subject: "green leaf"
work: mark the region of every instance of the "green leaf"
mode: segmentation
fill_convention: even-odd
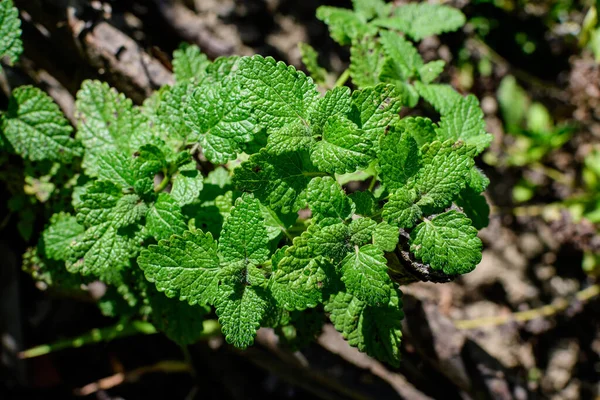
[[[217,244],[210,233],[204,233],[199,230],[185,232],[181,235],[174,235],[168,240],[161,240],[158,245],[150,245],[147,249],[142,251],[137,261],[149,281],[154,282],[158,290],[165,293],[168,297],[177,297],[183,301],[187,301],[190,305],[199,304],[214,304],[217,298],[219,279],[220,263],[217,251]]]
[[[362,36],[353,42],[350,52],[350,62],[349,71],[354,85],[362,89],[377,85],[380,81],[379,77],[385,60],[383,52],[380,43],[376,40],[374,36]]]
[[[343,221],[351,217],[354,208],[350,199],[346,196],[341,187],[332,177],[317,177],[310,181],[307,190],[307,200],[314,218],[318,220],[324,218],[336,218]]]
[[[415,40],[419,41],[426,37],[456,30],[463,26],[466,21],[464,14],[459,10],[451,7],[439,4],[423,3],[411,3],[398,7],[394,11],[394,16],[389,18],[384,18],[373,21],[375,25],[391,29],[395,29],[401,31]]]
[[[66,260],[71,243],[79,239],[85,230],[83,226],[77,223],[77,219],[73,216],[64,212],[53,214],[50,220],[50,225],[43,231],[42,236],[41,246],[46,257],[53,260],[62,261]]]
[[[357,191],[350,194],[349,196],[352,201],[355,205],[355,213],[364,216],[370,216],[375,214],[377,205],[374,197],[372,193],[368,191]]]
[[[421,96],[429,103],[442,115],[447,114],[457,103],[461,102],[462,97],[452,86],[445,84],[425,84],[417,81],[415,84],[415,88],[419,94]]]
[[[452,210],[437,216],[430,220],[426,220],[417,226],[411,233],[410,248],[417,258],[428,264],[435,270],[442,270],[445,274],[452,275],[463,274],[472,271],[481,260],[482,241],[477,237],[477,230],[471,224],[471,220],[461,213]]]
[[[318,54],[314,48],[310,44],[300,42],[299,47],[302,61],[304,65],[308,71],[310,75],[316,84],[322,85],[326,84],[327,80],[327,72],[324,68],[319,65],[318,60]]]
[[[31,86],[22,86],[17,88],[12,92],[7,111],[0,120],[2,132],[14,150],[23,157],[33,161],[50,160],[68,163],[75,157],[81,155],[81,149],[79,145],[71,136],[72,128],[57,105],[49,96],[39,89]],[[0,8],[1,14],[3,4]]]
[[[393,124],[398,118],[398,113],[401,107],[401,103],[398,99],[398,93],[393,85],[379,84],[379,85],[361,90],[357,90],[352,93],[352,110],[350,118],[366,135],[370,140],[375,141],[384,133],[387,126]]]
[[[202,337],[204,316],[208,313],[209,309],[198,305],[190,305],[177,299],[169,298],[152,287],[148,287],[148,298],[149,304],[152,310],[150,317],[152,324],[159,330],[165,333],[166,336],[178,344],[183,346],[195,343]]]
[[[423,83],[428,84],[435,80],[443,71],[445,66],[445,61],[441,60],[434,60],[420,67],[418,71],[420,78]]]
[[[490,208],[485,197],[475,190],[468,186],[467,185],[459,194],[456,204],[463,209],[464,213],[470,218],[474,227],[479,230],[485,228],[489,223],[489,218]]]
[[[341,45],[349,45],[353,39],[362,37],[366,35],[373,35],[377,33],[376,29],[372,26],[366,23],[366,19],[362,15],[355,13],[351,10],[327,6],[320,6],[317,10],[316,17],[328,25],[331,37]]]
[[[316,166],[321,170],[331,174],[336,173],[340,174],[353,172],[359,169],[366,168],[372,159],[372,144],[367,134],[359,129],[356,124],[345,117],[337,116],[328,120],[324,128],[322,140],[316,143],[313,147],[311,154],[311,159]]]
[[[392,61],[394,70],[398,71],[398,78],[406,81],[417,76],[420,70],[424,65],[423,61],[419,53],[412,43],[408,41],[398,34],[394,32],[386,31],[380,31],[380,40],[387,58],[388,56]]]
[[[216,310],[226,341],[239,348],[244,349],[253,344],[256,333],[269,307],[268,297],[262,288],[249,285],[230,279],[226,279],[221,282],[219,289],[219,295],[216,304]]]
[[[489,178],[485,175],[483,171],[478,168],[479,167],[474,166],[471,170],[468,178],[467,185],[477,193],[481,193],[485,191],[490,182]]]
[[[323,256],[334,265],[340,262],[352,249],[348,239],[350,239],[348,226],[342,223],[333,223],[329,226],[325,223],[338,222],[334,220],[330,221],[325,220],[321,225],[316,225],[310,231],[311,234],[307,236],[308,245],[313,253],[319,256]]]
[[[348,226],[348,230],[350,237],[350,243],[356,246],[361,246],[371,241],[374,232],[377,225],[377,222],[369,218],[359,218],[353,220]]]
[[[202,53],[196,45],[182,44],[179,49],[174,51],[172,65],[175,79],[178,83],[188,81],[194,79],[197,83],[205,76],[207,67],[211,64],[206,55]]]
[[[492,140],[492,136],[486,132],[483,112],[479,106],[479,102],[474,95],[469,95],[465,98],[461,98],[446,114],[442,115],[439,125],[439,127],[436,131],[438,138],[442,140],[452,139],[456,141],[460,140],[471,146],[475,146],[478,154],[488,147]]]
[[[7,56],[11,65],[17,61],[23,50],[23,44],[21,38],[21,22],[19,18],[19,12],[17,8],[13,6],[12,0],[3,0],[0,4],[0,58]]]
[[[251,105],[258,121],[269,130],[279,128],[299,120],[308,125],[308,112],[312,105],[318,99],[318,93],[312,79],[308,77],[302,72],[282,62],[277,62],[271,57],[266,58],[258,55],[251,57],[245,57],[240,60],[237,78],[241,81],[243,90],[248,91],[248,97],[243,100]]]
[[[325,307],[325,311],[330,313],[330,318],[335,327],[348,342],[352,346],[356,347],[361,351],[397,367],[400,361],[401,322],[403,318],[401,292],[397,289],[390,289],[390,302],[384,307],[371,307],[350,293],[340,292],[330,297]]]
[[[187,163],[180,167],[177,173],[172,177],[172,187],[170,193],[171,197],[175,199],[180,206],[192,203],[198,198],[203,188],[203,177],[196,167],[196,163],[193,161]]]
[[[422,207],[427,206],[436,209],[442,209],[449,205],[455,197],[466,184],[470,171],[474,164],[473,158],[474,154],[474,149],[462,142],[447,141],[443,143],[436,141],[429,144],[424,145],[422,149],[422,167],[417,174],[412,178],[408,185],[416,190],[419,198],[417,205]]]
[[[299,237],[294,238],[292,246],[286,249],[283,257],[276,263],[277,257],[281,257],[281,250],[273,256],[274,271],[270,284],[271,292],[278,305],[288,310],[302,310],[315,307],[323,301],[323,289],[329,284],[331,272],[329,266],[316,252],[308,240],[316,229],[313,225]]]
[[[172,149],[177,150],[186,145],[192,139],[192,131],[189,126],[185,123],[185,107],[190,96],[193,86],[188,81],[171,86],[164,86],[160,89],[157,101],[156,109],[150,113],[149,117],[154,124],[154,128],[158,134]],[[145,111],[147,108],[146,102],[144,103]]]
[[[389,201],[383,206],[382,218],[391,224],[399,226],[401,228],[409,228],[413,227],[415,223],[422,215],[422,211],[419,206],[415,202],[419,199],[415,190],[408,190],[405,188],[401,188],[396,191],[390,196]]]
[[[263,149],[261,152],[253,155],[236,170],[233,179],[234,183],[240,190],[253,193],[264,204],[275,210],[280,210],[284,213],[295,212],[304,207],[306,203],[306,188],[310,180],[315,176],[322,176],[326,174],[317,172],[306,152],[285,153],[277,156],[270,155]]]
[[[121,151],[127,154],[132,154],[145,144],[150,143],[153,139],[151,130],[149,129],[147,117],[141,113],[139,109],[133,106],[132,102],[107,84],[88,80],[83,82],[76,99],[77,138],[81,140],[86,150],[83,163],[86,173],[91,176],[97,176],[99,168],[97,160],[100,155],[109,152]]]
[[[235,205],[229,216],[225,221],[219,242],[219,252],[224,262],[232,264],[236,264],[241,263],[244,267],[249,264],[258,265],[263,263],[269,259],[269,255],[267,233],[264,220],[258,199],[254,198],[246,194],[236,200]]]
[[[312,130],[301,121],[296,121],[276,130],[269,135],[266,148],[268,152],[273,154],[278,155],[288,152],[308,150],[315,141]]]
[[[129,236],[120,235],[117,227],[110,222],[104,222],[91,226],[87,229],[80,239],[71,243],[71,250],[69,259],[66,264],[67,269],[71,272],[77,272],[83,275],[94,275],[107,282],[114,284],[118,283],[120,270],[130,264],[130,258],[135,256],[138,250],[138,246],[135,239]]]
[[[160,193],[158,199],[150,208],[146,217],[146,227],[147,233],[155,238],[156,240],[167,239],[174,234],[181,235],[187,230],[187,225],[181,211],[181,209],[176,200],[170,195],[166,193]]]
[[[432,121],[428,118],[418,117],[405,117],[396,124],[396,127],[410,134],[416,141],[419,148],[420,148],[425,144],[434,141],[436,137],[436,133],[435,131],[436,127]]]
[[[122,192],[116,184],[106,181],[93,181],[80,196],[80,202],[77,207],[77,219],[78,223],[88,226],[94,225],[108,221],[110,214],[122,196]]]
[[[345,116],[350,113],[352,101],[350,88],[344,86],[342,87],[336,87],[326,92],[324,96],[318,99],[310,113],[309,120],[313,135],[321,135],[326,122],[334,116]]]
[[[396,126],[391,126],[387,133],[381,136],[379,142],[379,152],[378,156],[379,162],[380,174],[382,181],[389,190],[393,190],[405,186],[408,180],[418,172],[421,167],[419,149],[415,140],[407,131]]]
[[[399,231],[397,226],[388,224],[387,222],[383,221],[377,225],[373,233],[373,244],[381,249],[386,252],[392,252],[396,247],[399,241]]]
[[[383,305],[388,303],[390,299],[390,287],[392,282],[387,272],[387,261],[382,250],[378,247],[373,245],[367,245],[361,247],[355,246],[355,251],[347,255],[341,263],[342,280],[345,284],[347,291],[357,297],[368,305],[375,306]]]
[[[121,189],[126,189],[133,188],[138,177],[135,176],[135,170],[133,167],[133,157],[122,152],[115,151],[99,154],[96,160],[97,170],[97,179],[103,181],[109,181],[117,186]]]
[[[185,112],[185,121],[199,142],[208,160],[215,164],[224,163],[236,157],[242,150],[243,145],[252,139],[255,126],[255,121],[251,114],[251,107],[254,103],[246,99],[241,93],[239,84],[236,80],[230,79],[220,82],[206,81],[195,90],[189,99]]]
[[[353,6],[356,13],[362,15],[366,20],[370,19],[374,17],[383,17],[389,15],[392,5],[393,4],[387,4],[382,0],[352,0]]]

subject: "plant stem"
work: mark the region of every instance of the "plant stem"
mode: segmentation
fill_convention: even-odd
[[[348,79],[350,75],[350,73],[349,69],[346,69],[339,77],[336,82],[335,85],[335,87],[341,87],[345,84]]]
[[[524,322],[539,318],[552,316],[568,308],[573,300],[581,302],[590,300],[600,294],[600,284],[595,284],[576,293],[572,299],[559,298],[551,304],[543,306],[539,308],[513,313],[513,314],[480,318],[469,320],[462,320],[454,321],[454,325],[459,329],[467,330],[502,325],[512,321]]]
[[[138,334],[149,335],[158,333],[155,327],[149,322],[134,320],[135,321],[119,322],[118,324],[104,328],[94,329],[78,337],[61,340],[51,344],[45,344],[31,348],[20,353],[19,357],[23,359],[36,357],[69,348],[76,348],[92,344],[103,342],[109,342],[113,340]],[[205,320],[203,323],[203,333],[202,338],[212,337],[220,332],[220,324],[215,320]]]
[[[163,191],[166,188],[170,181],[170,177],[168,173],[164,172],[164,177],[160,184],[154,189],[155,193],[159,193]]]
[[[129,322],[120,322],[116,325],[104,328],[96,328],[78,337],[61,340],[51,344],[40,345],[24,351],[19,354],[20,358],[31,358],[36,357],[67,348],[75,348],[95,343],[111,341],[115,339],[131,336],[137,334],[143,334],[148,335],[157,333],[157,331],[151,323],[140,321],[131,321]]]
[[[377,180],[377,174],[375,174],[372,179],[369,186],[368,190],[371,192],[373,192],[373,190],[376,184]]]

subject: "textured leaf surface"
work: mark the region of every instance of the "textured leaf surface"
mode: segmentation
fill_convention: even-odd
[[[74,241],[78,240],[84,231],[84,227],[78,223],[75,217],[67,213],[62,212],[53,215],[50,220],[50,225],[46,228],[42,234],[44,252],[47,257],[54,260],[66,260],[70,245]]]
[[[49,96],[39,89],[31,86],[22,86],[15,89],[12,93],[7,112],[2,118],[1,123],[2,130],[7,140],[18,154],[33,161],[38,161],[47,159],[66,163],[71,161],[74,157],[81,154],[81,149],[78,143],[71,137],[72,127],[63,115],[59,107]]]
[[[396,125],[396,127],[402,129],[410,134],[415,140],[420,149],[425,144],[434,141],[436,137],[436,131],[435,133],[436,126],[429,118],[417,117],[407,117],[400,120]]]
[[[150,245],[147,250],[143,250],[137,260],[140,267],[149,281],[154,282],[158,290],[165,293],[168,297],[178,296],[180,300],[187,301],[190,305],[213,303],[217,296],[219,277],[219,258],[217,252],[217,244],[213,239],[211,234],[197,230],[184,232],[181,236],[174,235],[168,240],[161,240],[158,245]]]
[[[172,179],[172,186],[170,194],[178,203],[181,206],[191,203],[198,198],[203,187],[203,175],[197,170],[195,162],[190,162],[180,167],[177,174]]]
[[[350,293],[340,292],[330,297],[325,307],[325,311],[330,313],[330,318],[336,329],[340,331],[349,344],[370,355],[398,367],[400,360],[401,322],[403,318],[401,294],[399,290],[390,288],[391,294],[389,305],[379,307],[371,307]]]
[[[422,59],[416,48],[411,43],[395,32],[387,31],[380,31],[380,40],[386,55],[392,60],[395,67],[399,73],[399,79],[407,80],[416,76],[424,64]]]
[[[249,95],[245,101],[250,103],[259,122],[269,129],[275,129],[298,120],[303,121],[307,126],[308,110],[318,97],[316,86],[311,79],[302,72],[297,70],[292,66],[287,66],[282,62],[277,62],[271,57],[266,58],[257,55],[252,57],[245,57],[240,60],[238,75],[242,83],[242,89],[248,91]]]
[[[366,35],[371,35],[376,34],[376,29],[366,23],[364,16],[353,12],[351,10],[327,6],[322,6],[317,9],[316,17],[328,25],[331,37],[337,42],[342,45],[347,45],[351,43],[352,39],[362,37]]]
[[[250,103],[241,93],[239,85],[234,79],[218,82],[207,81],[195,89],[189,100],[185,113],[185,121],[199,141],[207,158],[214,163],[224,163],[234,158],[242,149],[242,145],[250,141],[255,127],[255,121],[251,114]]]
[[[256,333],[269,307],[269,302],[265,293],[260,287],[247,286],[241,283],[224,280],[219,287],[219,297],[216,304],[216,310],[226,341],[237,347],[243,349],[253,344]]]
[[[456,204],[463,209],[465,213],[471,220],[474,227],[479,230],[485,228],[489,223],[489,218],[490,208],[485,197],[475,190],[468,186],[467,185],[459,194]]]
[[[345,87],[336,87],[326,92],[324,96],[318,99],[310,113],[309,118],[309,122],[314,135],[320,135],[327,121],[334,116],[346,116],[351,110],[351,105],[352,101],[350,88],[343,86]]]
[[[138,249],[133,239],[119,234],[117,228],[108,221],[92,226],[87,229],[80,239],[71,243],[71,248],[70,261],[66,263],[67,269],[71,272],[78,272],[84,275],[94,275],[104,280],[108,283],[114,284],[118,282],[119,270],[129,265],[129,259],[135,255]]]
[[[452,86],[445,84],[424,84],[420,82],[415,82],[415,87],[420,95],[429,103],[441,114],[444,115],[448,113],[455,105],[461,101],[462,97]]]
[[[153,325],[159,330],[165,333],[166,336],[180,345],[186,345],[193,344],[201,338],[203,333],[203,325],[204,317],[210,309],[199,305],[192,305],[174,298],[168,298],[162,293],[158,292],[153,288],[148,288],[148,295],[149,304],[152,310],[150,318]]]
[[[360,247],[356,246],[355,251],[344,258],[341,264],[342,278],[348,292],[356,296],[367,304],[373,306],[384,305],[388,303],[390,299],[390,292],[391,280],[387,273],[387,261],[384,256],[383,250],[373,244]]]
[[[289,152],[308,150],[315,141],[312,130],[306,124],[299,120],[298,120],[274,131],[269,136],[266,148],[268,152],[277,155]]]
[[[377,225],[377,222],[369,218],[359,218],[353,220],[348,226],[348,230],[350,237],[350,243],[356,246],[360,246],[364,245],[368,243],[372,240],[373,234]]]
[[[394,121],[398,119],[398,114],[401,104],[394,86],[385,84],[379,84],[379,85],[361,90],[357,90],[352,93],[352,110],[350,119],[362,129],[370,140],[376,141],[379,136],[384,133],[387,126],[392,125]]]
[[[492,136],[486,132],[483,112],[479,106],[479,102],[476,97],[469,94],[466,98],[462,98],[445,114],[441,118],[438,129],[436,130],[439,140],[443,140],[452,139],[456,141],[461,140],[470,145],[476,147],[478,154],[488,147],[492,140]]]
[[[397,226],[391,225],[384,221],[378,224],[375,229],[373,233],[373,244],[381,249],[386,252],[390,252],[394,251],[399,240],[399,231]]]
[[[316,143],[313,148],[311,155],[311,159],[316,166],[321,170],[331,174],[335,173],[342,174],[356,171],[357,169],[366,168],[371,160],[372,143],[366,133],[362,131],[351,121],[344,117],[338,116],[328,120],[324,128],[322,140]]]
[[[471,169],[474,163],[473,159],[474,149],[461,142],[447,141],[443,143],[437,141],[425,145],[422,149],[422,167],[409,183],[411,187],[415,188],[419,197],[417,204],[422,207],[429,206],[439,209],[446,207],[465,185]]]
[[[311,228],[299,237],[294,238],[293,245],[285,250],[284,255],[276,266],[271,284],[272,295],[280,306],[289,310],[302,310],[315,307],[323,301],[323,287],[327,286],[329,279],[327,266],[324,260],[316,254],[308,240],[315,228]]]
[[[477,230],[471,224],[471,220],[463,214],[452,210],[434,217],[431,221],[426,220],[417,226],[411,234],[410,248],[417,258],[430,265],[434,270],[441,270],[445,273],[450,275],[463,274],[472,271],[481,260],[482,241],[477,237]]]
[[[307,190],[307,201],[315,219],[329,218],[337,218],[343,221],[351,216],[353,211],[353,204],[343,191],[340,185],[331,177],[318,177],[310,181]]]
[[[11,64],[17,61],[23,50],[23,46],[21,38],[21,23],[18,10],[13,5],[12,0],[3,0],[0,4],[0,58],[6,56]]]
[[[182,82],[193,79],[197,82],[206,75],[206,69],[211,64],[206,55],[205,56],[197,46],[185,44],[173,52],[173,61],[172,61],[174,77],[177,82]]]
[[[376,40],[374,36],[362,36],[355,41],[350,49],[350,64],[349,69],[352,82],[359,88],[365,88],[376,85],[380,82],[379,78],[385,59],[380,43]]]
[[[419,155],[419,149],[415,140],[408,132],[403,129],[391,127],[387,133],[381,136],[379,143],[379,161],[380,173],[382,181],[389,190],[393,190],[404,186],[408,181],[412,177],[418,172],[421,167],[421,161]]]
[[[230,215],[225,221],[219,242],[219,251],[224,262],[229,263],[240,263],[244,266],[251,264],[257,265],[263,263],[269,259],[268,241],[264,218],[260,206],[259,200],[248,195],[244,195],[236,200],[235,206]]]
[[[139,109],[134,107],[131,101],[105,83],[87,80],[83,84],[77,95],[76,106],[76,116],[78,123],[77,137],[81,140],[85,148],[84,165],[87,175],[96,176],[98,170],[97,159],[99,155],[108,152],[121,151],[131,155],[143,145],[151,142],[152,134],[148,126],[147,117],[141,113]]]
[[[156,240],[167,239],[173,234],[182,235],[187,228],[181,209],[176,200],[167,193],[161,193],[155,203],[150,208],[146,217],[146,225],[147,233],[153,236]]]
[[[396,191],[391,195],[388,202],[384,205],[382,215],[383,219],[387,221],[391,224],[397,225],[401,228],[410,228],[414,226],[416,220],[418,220],[422,215],[422,210],[415,203],[418,198],[417,193],[413,190],[408,190],[404,188]]]
[[[251,192],[265,204],[284,213],[295,212],[306,205],[306,188],[310,180],[315,176],[322,176],[326,174],[317,172],[310,160],[307,153],[303,152],[286,153],[278,156],[271,156],[264,150],[259,153],[252,155],[249,160],[243,163],[240,168],[235,170],[234,183],[240,190]]]
[[[445,5],[425,3],[411,3],[395,8],[393,17],[380,19],[373,21],[376,25],[392,29],[400,30],[409,36],[418,41],[426,37],[447,32],[455,31],[464,25],[467,20],[460,10]]]

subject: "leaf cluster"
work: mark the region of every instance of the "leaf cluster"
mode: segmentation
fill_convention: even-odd
[[[312,78],[286,64],[262,56],[218,58],[212,62],[194,46],[184,46],[174,53],[175,84],[161,88],[140,107],[103,82],[85,80],[76,96],[76,134],[49,97],[34,87],[16,88],[0,126],[4,149],[31,161],[47,161],[76,168],[81,174],[73,183],[71,204],[52,216],[28,260],[48,283],[56,282],[66,270],[78,278],[73,286],[100,278],[110,288],[99,305],[106,315],[148,319],[177,343],[192,343],[202,334],[202,320],[214,309],[227,341],[241,349],[251,345],[259,327],[272,327],[292,346],[300,346],[317,335],[326,316],[353,346],[379,359],[397,366],[400,356],[402,296],[394,277],[398,252],[405,251],[434,271],[452,276],[469,272],[480,262],[482,245],[476,231],[487,224],[489,210],[482,193],[489,182],[473,161],[490,143],[476,97],[462,96],[448,86],[431,83],[440,67],[423,63],[413,45],[394,31],[401,30],[414,39],[450,30],[464,24],[461,13],[445,6],[411,5],[394,9],[382,2],[356,1],[355,12],[323,7],[318,16],[329,23],[333,38],[357,48],[350,71],[357,90],[339,86],[321,94]],[[408,92],[424,97],[440,114],[439,123],[423,117],[399,117],[401,108],[414,104]],[[377,71],[379,61],[368,59],[374,54],[385,59],[392,78],[367,80],[363,74]],[[316,55],[305,49],[305,58],[316,66]],[[429,17],[438,21],[435,28],[422,22]],[[323,81],[323,70],[315,78]]]

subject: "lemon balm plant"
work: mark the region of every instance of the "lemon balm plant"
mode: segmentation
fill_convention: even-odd
[[[321,8],[318,15],[330,24],[334,39],[360,47],[368,40],[365,57],[378,57],[395,78],[362,79],[356,65],[366,60],[354,49],[350,73],[357,90],[340,85],[321,94],[311,77],[269,57],[224,57],[211,61],[195,47],[185,46],[173,54],[175,85],[162,87],[139,108],[104,82],[85,81],[76,97],[76,134],[49,97],[32,86],[14,90],[8,111],[2,115],[3,152],[12,152],[32,161],[50,160],[59,164],[72,163],[81,175],[72,178],[72,203],[52,215],[36,246],[25,256],[27,267],[49,283],[75,285],[100,279],[109,289],[99,304],[104,313],[132,321],[147,320],[180,344],[192,343],[202,336],[203,320],[214,311],[227,341],[241,349],[253,344],[258,327],[274,327],[285,342],[297,347],[314,338],[328,318],[353,347],[396,366],[400,358],[402,296],[398,285],[419,280],[446,281],[474,269],[482,257],[478,229],[487,224],[488,207],[482,194],[489,181],[474,165],[474,159],[490,142],[476,97],[462,96],[446,85],[432,83],[441,64],[424,64],[408,38],[417,39],[459,27],[465,20],[460,12],[446,7],[417,5],[394,9],[382,2],[356,2],[356,11]],[[399,118],[400,109],[416,105],[415,96],[421,96],[440,112],[439,122],[420,117]],[[438,29],[423,28],[421,12],[435,12],[441,22]],[[337,12],[355,22],[335,25]],[[412,62],[408,67],[401,58],[409,54]],[[445,12],[456,20],[450,27]]]

